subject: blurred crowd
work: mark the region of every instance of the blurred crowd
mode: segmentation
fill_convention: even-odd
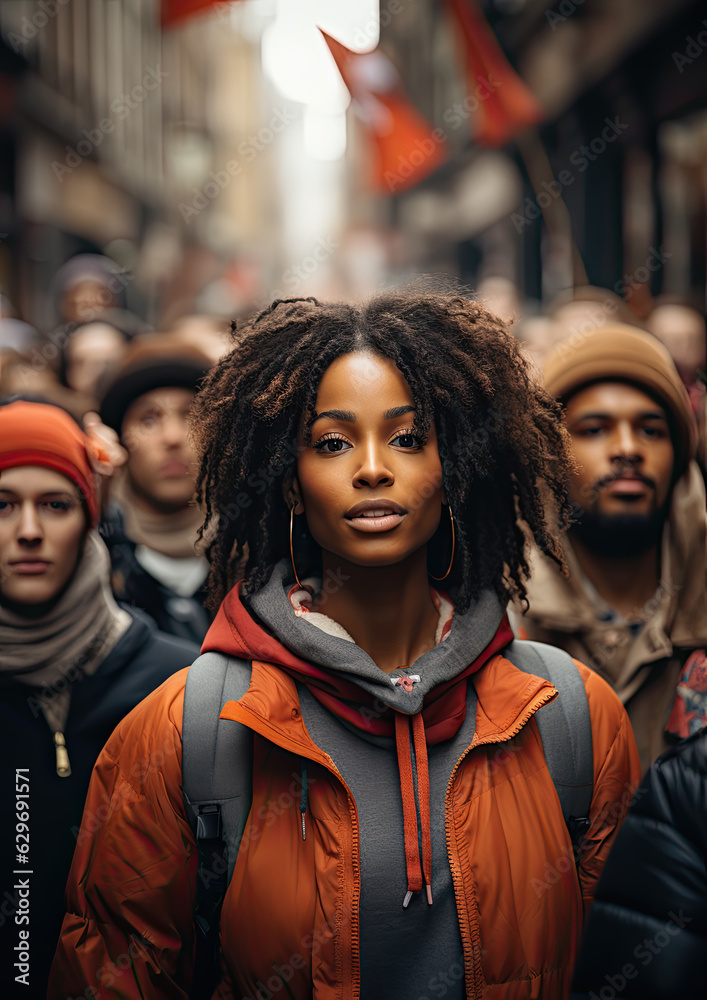
[[[56,273],[50,292],[58,318],[53,329],[41,333],[14,315],[13,306],[5,300],[0,327],[0,398],[40,399],[63,407],[81,424],[91,420],[112,431],[127,448],[127,460],[103,495],[104,507],[101,532],[111,551],[113,570],[112,586],[119,598],[146,610],[162,629],[199,643],[209,624],[202,607],[201,586],[207,574],[206,560],[193,552],[201,514],[193,504],[195,455],[187,434],[187,420],[192,397],[200,379],[229,347],[229,321],[208,316],[186,315],[175,319],[168,331],[153,332],[144,321],[121,306],[121,293],[126,281],[113,260],[97,254],[80,254],[68,260]]]
[[[204,603],[208,563],[198,536],[203,515],[195,501],[196,453],[187,428],[191,405],[203,377],[231,347],[230,322],[222,316],[183,315],[156,332],[122,306],[123,273],[108,257],[83,253],[67,261],[56,274],[50,293],[57,313],[54,328],[39,332],[21,319],[7,299],[0,304],[0,513],[30,501],[36,508],[13,537],[0,526],[0,655],[5,684],[0,711],[1,741],[33,745],[33,772],[45,791],[46,821],[60,832],[50,848],[56,875],[41,921],[46,938],[56,938],[63,908],[62,894],[91,767],[116,722],[173,671],[193,661],[214,615]],[[564,539],[569,578],[539,553],[532,553],[527,606],[510,609],[516,635],[560,646],[606,678],[622,699],[633,725],[644,773],[671,745],[700,732],[707,721],[707,612],[705,605],[706,333],[700,305],[685,298],[651,298],[646,288],[634,288],[629,298],[599,287],[576,287],[540,311],[520,301],[513,283],[499,277],[483,280],[473,296],[507,323],[530,362],[531,375],[562,403],[578,469],[570,490],[577,518]],[[69,569],[54,579],[27,571],[19,584],[4,572],[7,560],[29,565],[48,558],[45,526],[58,509],[76,524],[52,541],[57,561]],[[95,508],[83,509],[78,498],[92,493],[86,482],[98,473],[102,484]],[[603,981],[592,977],[598,961],[594,955],[584,968],[586,990]],[[60,670],[60,662],[80,663],[78,686]],[[60,779],[74,772],[73,796],[64,795]],[[605,930],[601,927],[587,947],[606,948]],[[621,934],[633,934],[623,926],[610,932],[615,955]],[[39,438],[55,458],[37,460]]]
[[[79,417],[97,408],[106,386],[106,378],[151,328],[140,318],[121,306],[121,293],[129,279],[110,258],[95,254],[79,254],[65,263],[55,275],[49,294],[56,314],[56,324],[52,330],[40,331],[23,321],[8,298],[0,296],[0,395],[44,393]],[[559,341],[583,336],[614,321],[648,331],[667,348],[687,390],[701,435],[696,457],[705,470],[705,425],[707,374],[705,316],[698,296],[664,295],[653,299],[646,285],[629,286],[626,299],[606,287],[582,286],[564,292],[543,309],[535,302],[523,302],[514,283],[505,276],[482,278],[472,296],[510,325],[523,350],[541,374],[546,356]],[[212,365],[229,349],[231,318],[207,314],[170,315],[167,326],[159,331],[159,337],[169,336],[173,345],[190,345],[200,350]]]

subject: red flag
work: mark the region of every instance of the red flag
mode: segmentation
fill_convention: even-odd
[[[370,138],[374,152],[371,167],[371,182],[374,187],[387,194],[396,193],[414,186],[431,173],[447,158],[447,146],[443,131],[432,127],[406,97],[397,71],[390,60],[379,49],[361,54],[353,52],[327,34],[320,28]]]
[[[164,27],[171,27],[187,19],[196,13],[205,11],[209,7],[220,5],[231,0],[162,0],[161,13],[161,22]]]
[[[477,113],[474,138],[481,146],[498,147],[507,143],[517,132],[542,120],[545,114],[537,99],[509,64],[495,36],[473,0],[447,0],[448,7],[463,42],[465,52],[468,92],[470,96],[476,97]]]

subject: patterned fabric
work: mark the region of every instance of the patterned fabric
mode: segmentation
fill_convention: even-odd
[[[666,728],[666,733],[679,738],[684,738],[694,734],[707,725],[707,652],[704,648],[692,652],[686,661],[679,679],[676,691],[676,698]]]

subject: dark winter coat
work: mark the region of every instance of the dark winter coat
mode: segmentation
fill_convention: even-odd
[[[162,631],[200,645],[207,631],[212,617],[204,608],[206,593],[202,586],[190,597],[182,597],[153,577],[138,561],[135,554],[136,544],[125,534],[122,517],[118,505],[112,504],[108,509],[106,517],[99,527],[101,535],[109,551],[111,560],[111,586],[117,600],[145,611]]]
[[[661,756],[647,773],[615,843],[597,889],[594,905],[589,918],[575,977],[576,997],[611,997],[618,1000],[701,1000],[707,995],[707,727]]]
[[[163,634],[144,616],[131,611],[132,623],[94,673],[73,684],[65,737],[72,771],[69,777],[58,777],[52,734],[29,686],[4,681],[0,687],[0,791],[2,798],[2,821],[0,825],[0,996],[45,1000],[50,965],[65,909],[64,889],[76,841],[92,769],[98,754],[120,720],[171,674],[192,662],[198,654],[198,647]],[[20,952],[13,949],[22,942],[20,931],[29,931],[29,988],[14,979],[22,970],[14,966]],[[29,828],[28,864],[18,860],[25,841],[15,828],[20,813]],[[105,819],[99,806],[89,824],[100,825]]]

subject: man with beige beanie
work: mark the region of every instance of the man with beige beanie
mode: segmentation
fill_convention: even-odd
[[[568,487],[577,514],[564,543],[570,576],[564,577],[553,563],[536,550],[532,554],[527,609],[522,617],[514,612],[516,630],[525,637],[562,647],[603,676],[623,700],[632,722],[644,770],[669,744],[707,724],[707,640],[705,488],[695,457],[695,426],[687,395],[668,352],[652,335],[623,324],[612,324],[587,334],[577,334],[557,345],[544,363],[545,388],[563,403],[577,469]]]

